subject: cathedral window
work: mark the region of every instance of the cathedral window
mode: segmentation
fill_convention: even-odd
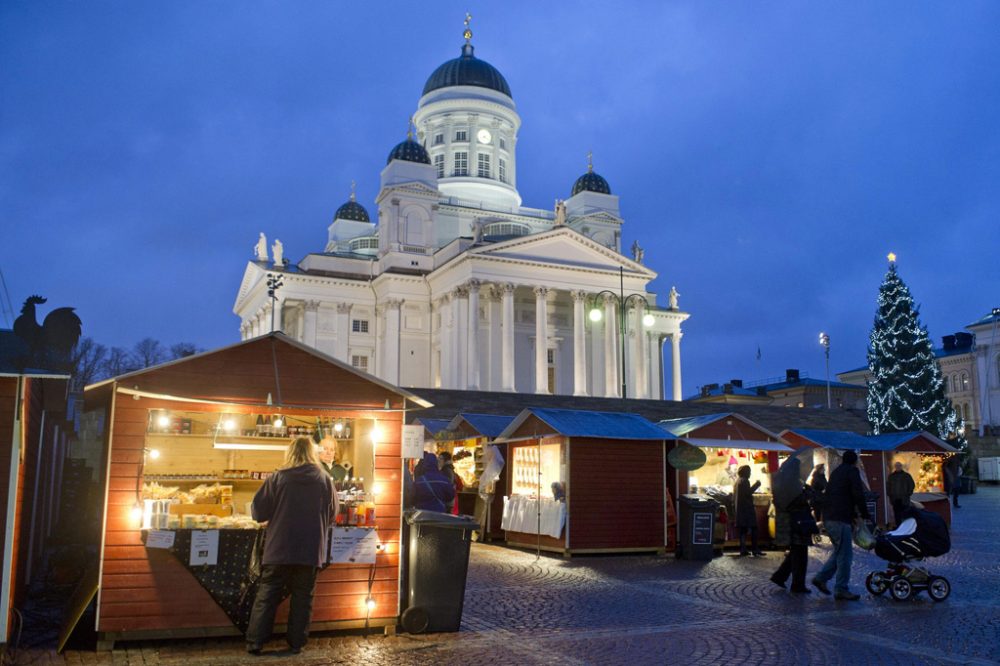
[[[352,322],[352,331],[356,333],[369,333],[369,321],[365,320],[353,319]]]
[[[352,355],[352,366],[357,369],[364,371],[368,371],[368,357],[364,355]]]
[[[507,181],[506,160],[502,159],[498,159],[498,177],[501,182],[506,183]]]
[[[478,176],[482,178],[491,178],[490,169],[490,155],[480,153],[478,156]]]
[[[438,178],[443,178],[445,171],[445,158],[443,154],[439,154],[434,156],[434,163],[436,170],[436,174]]]
[[[443,133],[437,133],[439,134],[435,134],[433,144],[436,145],[442,145],[444,142],[444,137]]]
[[[458,130],[455,134],[455,142],[468,142],[468,134],[466,130]]]
[[[454,176],[468,176],[468,152],[456,152],[454,158]]]

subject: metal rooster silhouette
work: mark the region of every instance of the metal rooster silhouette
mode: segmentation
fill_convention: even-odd
[[[36,306],[46,303],[47,299],[37,295],[32,295],[27,299],[22,307],[20,316],[14,321],[13,332],[28,345],[31,355],[38,361],[46,359],[67,362],[82,333],[82,322],[71,307],[64,307],[53,310],[46,316],[43,324],[39,325],[36,316]]]

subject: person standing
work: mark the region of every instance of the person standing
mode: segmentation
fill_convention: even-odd
[[[757,517],[752,495],[761,485],[760,480],[751,485],[749,480],[751,473],[751,467],[743,464],[737,471],[738,478],[733,490],[735,517],[735,525],[739,533],[740,547],[740,557],[751,554],[755,557],[761,557],[765,555],[758,549],[757,528]],[[746,551],[746,538],[748,532],[751,538],[751,552]]]
[[[822,522],[822,503],[828,483],[824,463],[819,463],[815,467],[810,478],[809,485],[811,489],[812,503],[812,508],[815,520],[818,523]]]
[[[960,455],[956,453],[950,456],[944,465],[946,488],[946,492],[952,496],[952,503],[954,508],[961,508],[958,502],[960,490],[962,469]]]
[[[833,544],[833,549],[827,561],[812,580],[812,585],[824,594],[832,594],[826,584],[835,575],[834,598],[840,600],[857,600],[861,597],[849,590],[850,573],[853,557],[853,522],[857,516],[865,520],[870,519],[865,500],[865,489],[857,466],[858,456],[853,450],[844,451],[841,464],[831,474],[826,491],[826,499],[823,511],[825,529]]]
[[[432,452],[424,452],[423,459],[414,467],[414,505],[416,509],[448,513],[455,497],[455,487],[452,481],[438,469],[438,457]]]
[[[298,654],[307,641],[317,571],[326,560],[327,540],[330,524],[338,509],[336,496],[331,478],[321,467],[310,438],[298,437],[288,446],[283,467],[265,481],[253,498],[252,515],[255,520],[267,523],[260,581],[250,618],[246,636],[248,654],[258,655],[273,630],[275,612],[287,588],[291,596],[287,625],[286,639],[293,654]]]
[[[897,526],[902,522],[904,514],[910,504],[910,499],[915,488],[915,483],[911,475],[904,470],[902,463],[897,461],[894,465],[894,470],[890,475],[887,481],[887,492],[893,509],[895,525]]]
[[[803,485],[801,478],[801,460],[796,456],[791,456],[779,468],[775,485],[775,491],[779,486],[782,490],[780,502],[778,492],[773,493],[776,512],[776,537],[780,543],[787,541],[789,549],[779,567],[769,579],[783,589],[790,576],[792,581],[790,592],[797,594],[807,594],[811,592],[806,586],[806,575],[808,560],[808,548],[814,533],[818,532],[810,510],[808,497],[811,490]],[[793,498],[785,504],[784,500],[790,496]]]

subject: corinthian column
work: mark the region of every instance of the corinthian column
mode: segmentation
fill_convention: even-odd
[[[388,299],[385,303],[385,328],[383,344],[382,378],[395,385],[399,384],[400,312],[402,301],[398,299]]]
[[[487,389],[494,391],[501,390],[502,355],[501,344],[501,306],[502,290],[496,285],[491,285],[486,294],[488,305],[489,328],[487,361],[488,371],[488,378]]]
[[[547,300],[548,288],[539,286],[533,289],[536,296],[535,357],[535,393],[549,393],[547,353],[548,349]]]
[[[510,392],[515,391],[514,354],[514,294],[515,288],[513,284],[506,283],[501,286],[502,294],[502,390]]]
[[[441,387],[449,389],[455,388],[454,375],[454,346],[452,340],[452,310],[453,306],[451,294],[444,294],[440,302],[440,326],[438,331],[440,346],[440,353],[439,370],[441,381]]]
[[[673,400],[678,401],[682,400],[681,365],[680,344],[682,336],[682,332],[678,331],[670,335],[672,346],[672,378]]]
[[[479,390],[480,386],[479,330],[479,309],[480,281],[471,279],[467,284],[468,294],[468,334],[467,357],[467,389],[472,390]]]
[[[584,315],[586,294],[581,291],[572,291],[571,296],[573,300],[574,310],[574,396],[587,396],[587,378],[585,348],[585,319]]]
[[[646,351],[646,332],[642,320],[644,316],[644,309],[637,306],[633,308],[634,334],[633,361],[634,369],[633,374],[635,387],[632,397],[640,399],[648,397],[648,379]]]
[[[467,389],[468,353],[469,288],[465,286],[461,286],[454,289],[453,306],[453,319],[454,325],[453,332],[455,345],[453,355],[455,384],[454,388]]]
[[[316,333],[317,333],[319,301],[314,301],[310,300],[305,302],[304,306],[302,339],[305,344],[314,348],[316,347]]]
[[[604,338],[605,360],[605,393],[607,397],[619,397],[619,367],[617,349],[617,300],[613,295],[604,294]]]
[[[341,303],[337,305],[336,328],[336,338],[335,357],[345,363],[350,363],[349,347],[350,325],[350,314],[352,306],[350,303]]]

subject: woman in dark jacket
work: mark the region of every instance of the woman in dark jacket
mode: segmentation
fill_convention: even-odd
[[[809,484],[811,490],[812,508],[815,519],[818,523],[822,521],[822,500],[828,483],[825,470],[825,464],[819,463],[815,467],[811,476]]]
[[[761,485],[759,480],[752,485],[749,480],[752,469],[747,465],[743,465],[737,470],[738,480],[734,485],[735,523],[739,533],[740,545],[740,556],[746,556],[751,554],[755,557],[762,557],[763,553],[758,549],[757,530],[757,520],[756,511],[753,501],[753,494]],[[751,538],[751,552],[746,551],[746,536],[749,531]]]
[[[801,461],[796,456],[790,456],[782,465],[778,472],[780,479],[776,481],[775,486],[781,486],[787,493],[782,493],[782,499],[789,495],[794,498],[786,504],[780,507],[777,495],[775,500],[776,518],[776,532],[783,534],[787,532],[789,549],[779,567],[770,578],[772,582],[784,588],[787,579],[792,576],[791,592],[798,594],[810,594],[805,582],[808,559],[808,546],[811,542],[814,523],[811,516],[809,498],[812,490],[802,484],[800,473]],[[788,492],[792,488],[797,488],[798,492]]]

